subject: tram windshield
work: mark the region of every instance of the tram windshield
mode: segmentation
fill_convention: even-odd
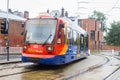
[[[57,21],[58,20],[54,20],[42,19],[36,19],[32,20],[28,20],[26,23],[25,39],[25,43],[35,43],[38,44],[36,43],[41,44],[52,44],[54,39],[56,29]]]

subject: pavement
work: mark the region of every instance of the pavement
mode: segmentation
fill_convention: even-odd
[[[21,62],[21,54],[15,54],[9,55],[9,59],[8,56],[5,54],[0,54],[0,65],[3,64],[7,64],[14,63]]]

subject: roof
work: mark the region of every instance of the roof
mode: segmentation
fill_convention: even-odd
[[[21,21],[25,21],[26,19],[12,14],[10,13],[9,12],[8,17],[10,20]],[[0,12],[0,18],[6,18],[7,17],[7,13],[5,12]]]

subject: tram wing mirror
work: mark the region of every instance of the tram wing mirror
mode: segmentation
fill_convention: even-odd
[[[59,31],[58,35],[60,38],[61,34],[60,30],[63,28],[64,28],[64,23],[61,23],[59,26]]]
[[[60,29],[65,27],[63,22],[62,24],[61,22],[60,27]]]
[[[58,38],[62,37],[61,36],[61,32],[58,33]]]

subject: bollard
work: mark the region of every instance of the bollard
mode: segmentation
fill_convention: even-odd
[[[88,49],[88,55],[90,55],[90,49]]]
[[[114,54],[114,49],[112,49],[112,54]]]
[[[120,56],[120,52],[118,52],[118,56]]]

